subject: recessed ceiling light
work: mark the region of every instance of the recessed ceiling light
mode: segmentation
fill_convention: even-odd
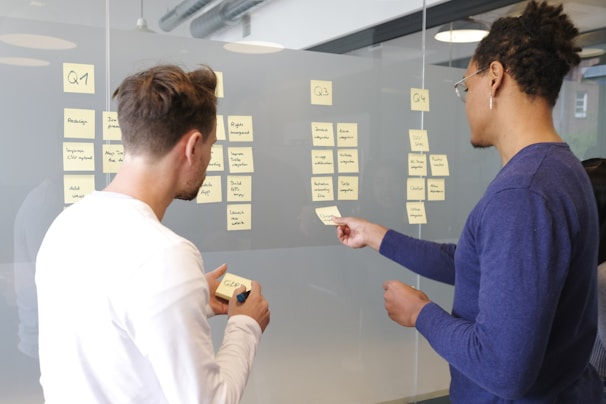
[[[6,34],[0,35],[0,41],[10,45],[36,49],[53,50],[63,50],[75,48],[76,44],[70,41],[59,38],[44,35],[28,34],[14,33],[16,34]]]
[[[579,56],[582,58],[588,58],[600,56],[606,53],[606,50],[598,48],[583,48],[581,52],[579,52]]]
[[[442,26],[434,36],[435,39],[442,42],[459,43],[467,43],[478,42],[486,36],[489,32],[488,27],[481,22],[470,19],[463,20],[458,20]]]
[[[35,67],[39,67],[46,66],[50,64],[48,61],[39,59],[32,58],[14,57],[0,57],[0,63],[10,65],[16,66]]]

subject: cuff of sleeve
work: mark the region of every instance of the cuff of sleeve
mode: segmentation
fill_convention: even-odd
[[[210,318],[215,316],[216,314],[212,308],[211,308],[210,304],[207,304],[205,308],[205,313],[207,318]]]
[[[258,340],[260,340],[262,333],[261,327],[256,320],[249,316],[241,314],[234,315],[228,318],[228,325],[232,325],[235,327],[252,335]]]
[[[416,322],[415,327],[423,336],[427,337],[430,332],[432,328],[432,324],[436,321],[436,319],[443,315],[449,315],[442,308],[435,303],[431,302],[423,307],[418,316]]]

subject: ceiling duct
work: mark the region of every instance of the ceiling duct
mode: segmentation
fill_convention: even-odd
[[[219,4],[193,20],[190,25],[190,31],[193,37],[198,38],[204,38],[216,31],[228,25],[232,25],[236,23],[245,15],[254,8],[266,0],[228,0]]]
[[[213,0],[185,0],[179,4],[159,19],[159,26],[163,31],[168,32],[172,30],[192,15],[211,2]]]

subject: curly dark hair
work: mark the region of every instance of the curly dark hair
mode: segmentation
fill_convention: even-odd
[[[133,154],[146,153],[156,157],[161,156],[171,150],[183,135],[193,128],[199,130],[205,140],[215,126],[217,98],[215,92],[217,81],[216,73],[209,67],[204,65],[190,72],[186,72],[177,65],[159,65],[127,77],[115,91],[112,98],[118,98],[118,118],[125,150]]]
[[[488,67],[493,60],[501,62],[509,75],[515,79],[521,91],[532,97],[542,97],[555,106],[564,77],[572,68],[580,63],[579,49],[573,41],[579,32],[567,15],[562,13],[563,5],[551,6],[544,1],[540,3],[530,0],[520,17],[502,17],[494,22],[489,33],[479,44],[474,54],[473,58],[480,69]]]

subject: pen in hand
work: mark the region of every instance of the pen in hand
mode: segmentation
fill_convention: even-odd
[[[243,303],[245,302],[247,298],[250,293],[250,290],[243,292],[237,295],[237,298],[238,302]]]

